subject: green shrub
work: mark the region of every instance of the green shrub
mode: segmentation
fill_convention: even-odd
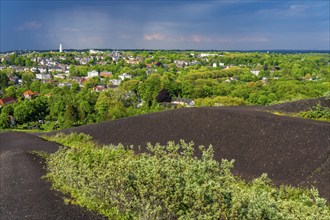
[[[131,150],[124,149],[123,145],[116,146],[67,148],[63,147],[58,151],[47,158],[47,177],[53,184],[54,188],[69,194],[76,200],[75,202],[89,209],[94,210],[112,219],[328,219],[330,212],[325,199],[319,198],[317,190],[311,190],[295,188],[284,186],[277,188],[273,186],[266,174],[248,183],[232,175],[231,170],[234,161],[223,160],[220,164],[213,159],[213,147],[199,147],[202,157],[195,157],[193,143],[186,143],[182,140],[178,145],[171,141],[165,146],[148,144],[148,153],[136,154]],[[68,143],[91,141],[89,136],[82,134],[73,134],[69,137],[62,134],[56,138],[63,138]]]
[[[196,107],[197,106],[237,106],[244,105],[248,104],[244,101],[244,99],[236,97],[221,96],[217,96],[215,97],[200,98],[195,100],[194,99]]]
[[[66,146],[69,146],[73,148],[80,148],[82,147],[87,148],[85,147],[92,148],[97,146],[97,145],[93,140],[92,142],[92,137],[89,135],[82,133],[78,134],[75,132],[68,134],[68,135],[61,132],[60,132],[55,135],[51,136],[43,135],[42,137],[47,140],[57,142]]]
[[[317,105],[313,107],[309,110],[307,111],[301,112],[298,114],[302,117],[311,119],[326,120],[330,120],[330,108],[321,106],[322,105],[318,104]]]

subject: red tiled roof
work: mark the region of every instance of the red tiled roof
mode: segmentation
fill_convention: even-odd
[[[30,96],[34,95],[34,92],[30,91],[32,90],[28,90],[24,92],[23,95],[25,96],[30,95]]]
[[[100,76],[105,77],[111,77],[112,75],[112,73],[110,72],[102,72],[101,71]]]
[[[0,104],[1,106],[7,104],[12,103],[16,101],[17,100],[11,97],[7,97],[5,98],[0,99]]]

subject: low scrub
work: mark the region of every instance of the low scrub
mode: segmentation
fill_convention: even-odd
[[[311,110],[300,112],[299,115],[301,117],[318,120],[329,121],[330,121],[330,108],[321,106],[322,105],[318,104],[310,109]]]
[[[42,136],[41,137],[50,141],[54,141],[64,145],[65,146],[69,146],[72,148],[84,148],[88,147],[90,148],[97,147],[97,144],[93,141],[91,136],[83,133],[78,134],[75,132],[68,134],[68,135],[61,132],[60,132],[55,135],[51,136],[44,135]]]
[[[218,96],[214,97],[211,97],[195,99],[195,105],[198,106],[239,106],[248,104],[244,101],[244,99],[236,97]]]
[[[124,149],[123,145],[98,147],[96,144],[84,146],[85,141],[91,141],[89,136],[82,134],[71,134],[70,138],[62,134],[55,138],[66,139],[67,146],[74,144],[74,148],[69,147],[63,147],[47,158],[47,178],[53,183],[53,187],[71,195],[76,203],[102,214],[110,219],[328,219],[330,211],[325,199],[320,198],[316,189],[311,190],[284,186],[277,188],[273,186],[269,178],[265,174],[251,182],[245,182],[231,173],[234,161],[223,160],[219,163],[213,159],[213,148],[200,146],[201,157],[194,156],[195,149],[192,143],[187,143],[183,141],[179,143],[170,142],[165,146],[148,144],[148,153],[136,154],[130,149]],[[79,146],[77,140],[82,140]]]

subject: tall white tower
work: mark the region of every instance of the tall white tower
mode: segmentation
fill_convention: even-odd
[[[59,52],[62,52],[62,44],[60,44],[59,48]]]

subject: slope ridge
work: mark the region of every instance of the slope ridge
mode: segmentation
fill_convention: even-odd
[[[302,185],[307,186],[316,181],[315,185],[319,190],[321,195],[329,200],[330,198],[329,192],[330,164],[326,163],[330,150],[330,123],[274,115],[258,109],[242,107],[208,107],[206,108],[190,108],[180,109],[110,121],[63,130],[64,133],[81,132],[91,135],[99,144],[119,144],[141,146],[142,152],[147,142],[164,144],[168,141],[178,141],[182,138],[186,141],[192,141],[197,145],[213,145],[215,152],[215,159],[219,161],[224,158],[236,160],[233,172],[248,180],[267,172],[275,184],[290,184],[294,186]]]

